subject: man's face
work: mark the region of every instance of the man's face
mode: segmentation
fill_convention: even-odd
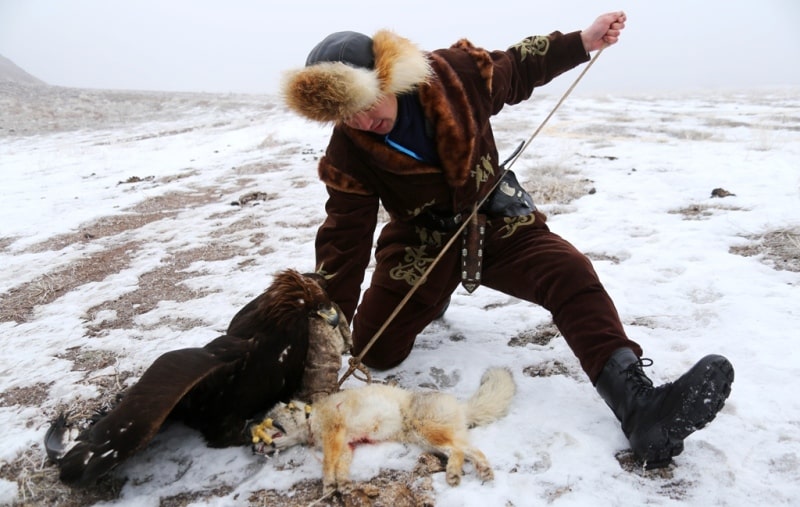
[[[396,96],[393,93],[385,96],[369,109],[358,113],[344,120],[344,124],[352,128],[360,130],[367,131],[382,135],[388,134],[392,130],[397,118],[398,105]]]

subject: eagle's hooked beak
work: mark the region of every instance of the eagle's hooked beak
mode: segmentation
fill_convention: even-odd
[[[339,324],[341,318],[339,313],[335,307],[331,306],[327,306],[317,310],[317,314],[325,320],[332,327],[336,328]]]

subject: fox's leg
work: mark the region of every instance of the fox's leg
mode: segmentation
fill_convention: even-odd
[[[354,450],[350,444],[345,442],[336,465],[335,472],[335,478],[338,491],[346,494],[351,488],[351,482],[349,476],[350,467],[352,462]]]
[[[465,458],[473,463],[479,478],[483,481],[491,481],[494,477],[493,471],[485,455],[478,449],[472,446],[468,445],[464,447]]]
[[[456,486],[460,484],[461,476],[463,474],[464,452],[460,446],[450,446],[448,459],[446,469],[446,481],[451,486]]]
[[[470,445],[466,431],[457,431],[448,425],[428,425],[417,428],[420,435],[427,443],[437,451],[441,452],[448,456],[448,460],[446,468],[446,481],[452,486],[458,485],[463,471],[464,459],[469,460],[475,467],[477,476],[483,481],[488,481],[494,478],[493,471],[485,455],[478,449]]]
[[[464,452],[463,450],[464,446],[457,443],[454,429],[451,425],[443,423],[431,423],[429,420],[424,422],[412,425],[415,431],[422,441],[426,442],[431,448],[438,452],[445,454],[448,457],[446,469],[446,480],[449,485],[454,486],[459,485],[462,473],[463,475]]]
[[[323,494],[325,495],[336,491],[340,473],[341,463],[343,459],[349,468],[350,458],[343,455],[346,453],[353,453],[345,441],[344,429],[340,427],[323,431],[322,439],[323,459]],[[345,482],[347,482],[347,469],[344,475]]]

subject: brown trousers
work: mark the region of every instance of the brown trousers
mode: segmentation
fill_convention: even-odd
[[[509,229],[501,227],[502,220],[492,220],[486,234],[483,263],[482,285],[539,305],[551,312],[554,322],[590,379],[594,383],[611,354],[619,348],[629,347],[639,356],[642,352],[640,346],[627,338],[615,307],[588,259],[571,244],[548,229],[543,213],[535,212],[536,220],[533,224],[518,227],[508,236]],[[365,355],[362,361],[368,366],[378,369],[387,369],[398,365],[410,354],[417,336],[440,312],[460,282],[460,273],[457,265],[444,267],[453,271],[441,291],[442,299],[434,304],[412,297]],[[365,292],[353,321],[354,354],[359,354],[406,295],[373,283]],[[394,258],[378,262],[376,273],[393,268]]]

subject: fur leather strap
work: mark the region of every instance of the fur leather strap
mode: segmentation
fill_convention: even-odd
[[[482,261],[486,219],[485,215],[476,213],[466,226],[462,234],[462,286],[470,293],[477,289],[481,282]]]

